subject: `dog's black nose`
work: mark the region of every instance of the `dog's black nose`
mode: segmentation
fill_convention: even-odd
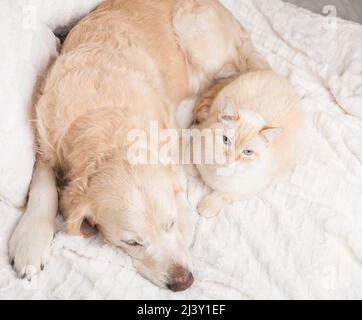
[[[192,285],[194,280],[193,275],[190,271],[183,267],[178,265],[177,265],[172,268],[171,269],[169,275],[169,282],[167,285],[168,289],[169,289],[175,292],[186,290],[188,288]]]

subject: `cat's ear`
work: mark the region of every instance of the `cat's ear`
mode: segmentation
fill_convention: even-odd
[[[230,100],[227,100],[220,104],[218,119],[221,122],[232,121],[236,121],[239,119],[239,115],[236,108]]]
[[[260,136],[264,139],[267,144],[271,144],[273,142],[283,133],[284,129],[279,127],[265,127],[259,132]]]

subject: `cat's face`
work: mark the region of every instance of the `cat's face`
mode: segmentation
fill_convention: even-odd
[[[206,129],[212,130],[213,136],[213,148],[205,147],[203,152],[207,155],[203,159],[213,159],[213,163],[201,163],[198,167],[201,174],[206,182],[215,189],[221,189],[215,187],[219,180],[224,177],[228,178],[244,179],[240,182],[250,187],[255,185],[255,189],[267,182],[268,172],[271,172],[273,164],[272,149],[273,144],[283,132],[283,128],[276,128],[268,126],[263,118],[257,113],[246,108],[240,107],[224,101],[212,107],[217,109],[217,115],[214,114],[213,121],[208,122]],[[213,151],[213,157],[209,156]],[[227,187],[223,181],[223,186]]]
[[[217,120],[209,125],[207,129],[211,129],[213,133],[213,140],[214,144],[213,149],[209,148],[205,148],[207,152],[214,152],[214,163],[222,166],[237,165],[243,166],[259,160],[268,155],[271,149],[272,144],[279,136],[283,132],[282,128],[269,127],[258,113],[244,108],[235,106],[229,102],[226,102],[217,107],[218,111]]]
[[[255,112],[245,109],[239,109],[232,118],[230,115],[220,117],[217,126],[221,128],[220,133],[215,133],[215,143],[223,143],[223,153],[226,165],[245,166],[262,159],[263,157],[267,157],[270,150],[270,146],[281,133],[283,129],[269,127],[265,124],[264,120]]]

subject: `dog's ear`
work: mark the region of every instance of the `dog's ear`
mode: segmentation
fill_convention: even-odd
[[[77,195],[69,189],[64,191],[64,192],[60,202],[60,208],[66,222],[65,226],[66,226],[65,231],[69,234],[77,236],[91,237],[97,233],[96,224],[89,203],[83,203],[81,199],[82,195]]]
[[[78,208],[74,208],[71,213],[67,216],[66,221],[66,230],[68,234],[74,235],[78,235],[83,236],[87,238],[96,235],[98,232],[95,221],[94,221],[88,206],[78,206]]]
[[[92,217],[87,217],[87,218],[83,220],[80,230],[81,234],[85,237],[88,238],[96,235],[97,233],[98,235],[98,230],[95,222]]]

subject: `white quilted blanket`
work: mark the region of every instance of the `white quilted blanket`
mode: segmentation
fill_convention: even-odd
[[[103,299],[149,298],[170,299],[180,298],[201,299],[251,299],[362,298],[362,26],[341,20],[334,21],[276,0],[223,0],[250,32],[257,47],[268,59],[276,71],[288,76],[302,96],[310,121],[310,134],[307,149],[293,174],[258,198],[233,204],[214,220],[198,219],[193,249],[195,284],[189,291],[176,294],[156,287],[142,278],[134,271],[130,259],[122,252],[103,243],[100,238],[85,239],[70,237],[62,233],[57,234],[52,246],[52,253],[47,268],[30,283],[16,278],[7,260],[6,245],[8,237],[20,214],[16,209],[0,201],[0,298]],[[191,180],[189,184],[190,201],[194,207],[205,190],[198,181]]]

